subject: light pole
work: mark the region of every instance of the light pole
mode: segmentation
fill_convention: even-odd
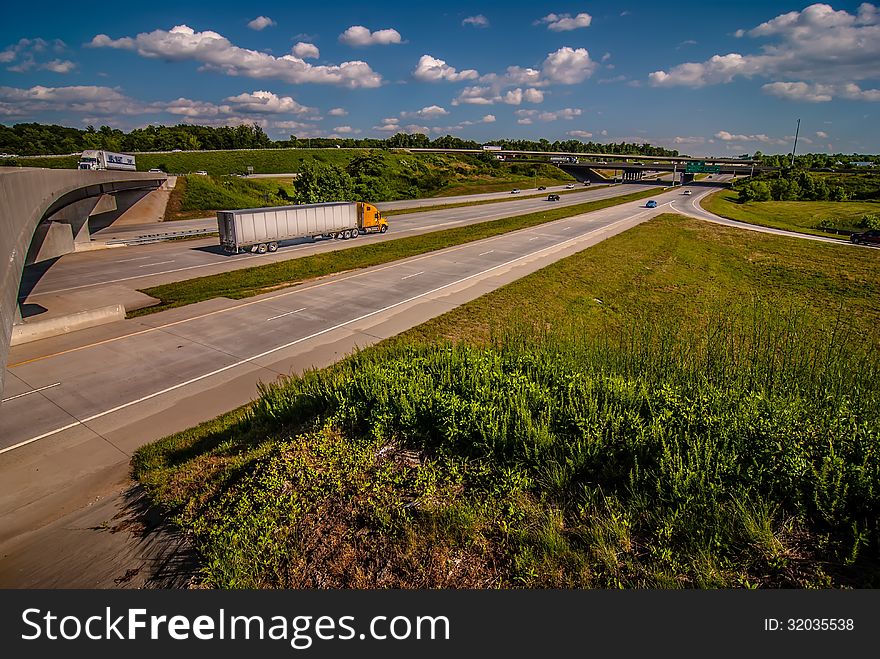
[[[797,120],[796,134],[794,139],[794,143],[792,151],[791,163],[791,167],[794,168],[795,159],[795,155],[797,143],[799,132],[800,119]]]

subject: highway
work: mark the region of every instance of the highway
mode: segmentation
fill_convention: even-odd
[[[659,208],[646,209],[643,202],[633,202],[376,267],[338,275],[247,300],[217,299],[145,317],[123,321],[12,348],[0,423],[0,556],[13,550],[3,542],[24,542],[24,534],[81,507],[125,481],[132,452],[141,445],[244,404],[256,396],[258,382],[334,362],[358,346],[363,347],[400,332],[668,210],[679,191],[658,194]]]
[[[702,212],[698,201],[718,188],[706,183],[690,186],[690,197],[678,189],[655,195],[659,207],[648,210],[640,200],[396,262],[333,276],[245,300],[218,299],[15,347],[9,355],[0,428],[0,586],[112,586],[134,565],[144,567],[138,536],[101,532],[126,505],[120,493],[127,482],[131,455],[139,446],[245,404],[256,396],[258,383],[333,363],[356,348],[374,344],[660,214],[674,210],[724,224],[730,222]],[[69,555],[74,566],[96,565],[102,576],[66,565],[60,557]],[[754,226],[732,223],[751,230],[780,233]],[[491,213],[494,204],[479,209]]]
[[[644,185],[631,184],[588,189],[561,196],[558,202],[548,202],[545,196],[531,199],[516,198],[491,204],[410,213],[389,218],[389,231],[383,235],[376,234],[361,236],[354,240],[310,239],[289,242],[273,254],[226,254],[220,248],[216,237],[74,253],[62,257],[38,278],[39,269],[27,269],[23,278],[23,289],[28,293],[23,303],[51,308],[59,302],[58,296],[76,294],[81,301],[81,308],[93,308],[110,304],[121,303],[132,309],[145,304],[145,296],[133,293],[136,289],[300,257],[312,254],[343,249],[486,221],[623,195],[644,189]]]

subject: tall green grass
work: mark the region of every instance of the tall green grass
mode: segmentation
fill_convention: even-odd
[[[775,308],[757,301],[743,306],[720,305],[705,312],[702,332],[683,331],[677,320],[649,313],[600,334],[574,319],[551,330],[516,324],[500,329],[487,345],[397,343],[355,355],[336,366],[264,387],[253,405],[227,419],[221,432],[210,425],[139,450],[134,472],[193,532],[205,560],[205,584],[221,587],[389,586],[394,587],[715,587],[880,585],[880,464],[878,460],[880,369],[876,343],[862,341],[843,320],[829,327],[804,308]]]

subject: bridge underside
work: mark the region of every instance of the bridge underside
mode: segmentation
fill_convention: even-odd
[[[23,168],[0,168],[0,281],[0,371],[0,393],[2,389],[13,324],[21,322],[18,295],[24,266],[50,260],[73,251],[90,240],[90,229],[107,226],[142,197],[163,184],[165,176],[145,173]]]

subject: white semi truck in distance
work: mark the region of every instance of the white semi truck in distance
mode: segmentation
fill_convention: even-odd
[[[307,237],[315,238],[322,237],[341,239],[350,239],[366,233],[386,233],[388,226],[387,221],[375,206],[364,202],[331,202],[325,203],[223,211],[219,211],[217,215],[220,244],[226,252],[236,253],[250,251],[262,254],[276,251],[281,241]]]
[[[115,170],[136,171],[135,157],[131,155],[123,154],[100,150],[84,150],[77,164],[77,169],[84,170]]]

